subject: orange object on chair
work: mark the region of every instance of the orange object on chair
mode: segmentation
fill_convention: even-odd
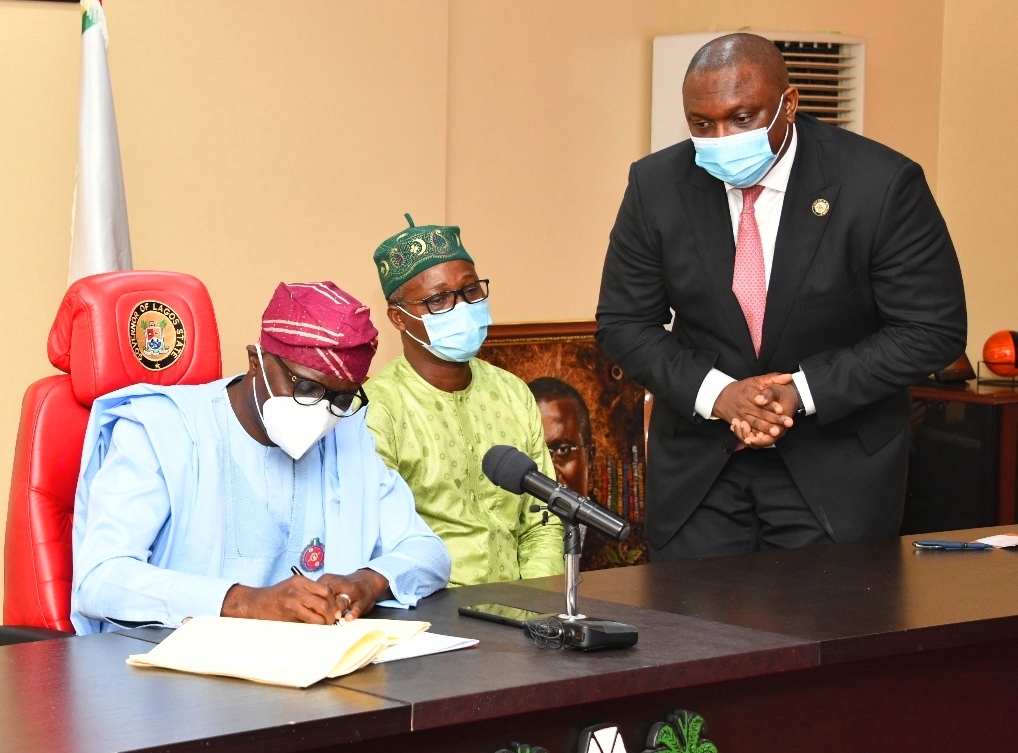
[[[48,353],[51,363],[66,374],[46,377],[32,384],[25,394],[17,439],[8,512],[4,560],[4,626],[35,626],[73,633],[70,618],[72,571],[72,521],[84,436],[92,402],[98,397],[132,384],[204,384],[222,377],[219,336],[211,299],[203,283],[190,275],[169,272],[131,271],[92,275],[76,282],[67,290],[49,334]]]

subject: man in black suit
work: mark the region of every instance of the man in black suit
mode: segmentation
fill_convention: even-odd
[[[606,256],[597,315],[599,343],[624,370],[656,396],[650,427],[647,485],[647,535],[656,561],[897,535],[903,506],[907,463],[908,385],[951,363],[965,350],[966,314],[960,269],[948,231],[919,165],[882,145],[796,112],[799,95],[774,44],[754,35],[736,33],[709,43],[693,57],[683,85],[684,108],[693,138],[634,163]]]

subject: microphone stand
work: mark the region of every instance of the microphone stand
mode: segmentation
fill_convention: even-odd
[[[575,506],[569,498],[562,494],[563,486],[559,485],[549,498],[544,508],[546,521],[549,511],[557,515],[562,522],[564,530],[565,589],[566,613],[558,615],[560,619],[571,621],[586,619],[585,615],[578,613],[577,598],[582,547],[582,539],[579,525],[568,518],[568,513]],[[543,508],[533,505],[532,512]],[[555,503],[565,503],[560,505]]]
[[[560,614],[558,618],[570,621],[584,619],[585,615],[578,613],[577,600],[582,542],[579,524],[563,519],[564,532],[565,586],[566,610],[565,614]]]
[[[584,650],[595,650],[627,647],[637,644],[638,630],[634,627],[620,622],[601,620],[589,621],[585,615],[579,613],[577,601],[582,541],[580,525],[575,520],[577,504],[563,494],[565,487],[559,485],[550,495],[546,506],[534,505],[529,508],[533,513],[543,509],[543,523],[547,522],[550,511],[561,519],[564,531],[565,588],[566,612],[557,616],[560,620],[569,623],[569,627],[562,630],[563,644]]]

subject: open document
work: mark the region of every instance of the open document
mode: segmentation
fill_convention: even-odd
[[[431,625],[426,622],[374,619],[361,619],[329,625],[316,625],[260,620],[205,616],[189,620],[149,652],[130,656],[126,663],[140,667],[158,667],[192,673],[236,677],[264,683],[303,688],[322,680],[348,674],[372,662],[385,650],[427,630]]]

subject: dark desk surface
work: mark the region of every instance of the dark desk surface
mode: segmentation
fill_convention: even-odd
[[[411,708],[405,704],[324,684],[302,691],[293,691],[226,678],[201,678],[164,670],[140,671],[124,663],[130,654],[148,652],[152,644],[112,634],[80,638],[73,637],[0,648],[0,750],[9,751],[111,751],[140,749],[212,738],[241,750],[252,749],[250,739],[257,739],[260,745],[288,741],[295,737],[321,744],[367,738],[409,726]]]
[[[824,661],[850,660],[967,643],[974,625],[988,641],[997,633],[1006,638],[1018,636],[1018,549],[979,551],[918,551],[910,543],[917,539],[973,540],[996,532],[1018,531],[1018,525],[951,533],[926,534],[887,540],[699,560],[583,573],[579,597],[602,599],[635,606],[652,606],[656,610],[817,641]],[[554,591],[561,589],[560,577],[529,580],[527,586]]]
[[[447,590],[422,603],[412,616],[432,622],[434,632],[480,639],[480,648],[460,651],[432,661],[403,661],[374,666],[331,682],[343,687],[413,704],[415,730],[637,694],[814,666],[817,660],[815,645],[801,639],[642,608],[586,599],[581,606],[587,616],[628,622],[640,630],[639,644],[631,649],[597,654],[539,649],[518,630],[456,614],[457,606],[484,603],[499,603],[547,612],[561,612],[564,605],[562,595],[527,588],[520,584],[493,584],[486,586]]]
[[[597,655],[537,649],[517,630],[458,616],[455,606],[491,601],[555,612],[562,605],[561,577],[449,590],[423,601],[417,611],[385,610],[380,616],[430,620],[435,632],[481,639],[479,648],[375,666],[302,691],[125,666],[126,656],[148,650],[150,643],[116,634],[0,647],[0,738],[4,750],[97,751],[144,749],[293,750],[486,719],[532,710],[757,676],[861,659],[1018,638],[1018,551],[916,552],[907,538],[584,573],[579,606],[588,615],[629,622],[640,629],[640,643],[633,649]],[[958,533],[951,538],[969,539],[1011,527]]]

